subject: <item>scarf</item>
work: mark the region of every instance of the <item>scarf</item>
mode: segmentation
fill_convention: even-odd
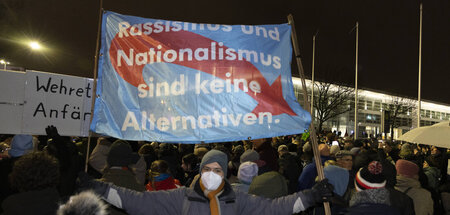
[[[221,213],[219,201],[218,197],[223,191],[223,190],[225,183],[223,179],[222,182],[220,186],[215,190],[207,190],[204,186],[200,177],[199,181],[201,190],[204,192],[205,196],[209,199],[210,203],[210,209],[211,215],[220,215]]]

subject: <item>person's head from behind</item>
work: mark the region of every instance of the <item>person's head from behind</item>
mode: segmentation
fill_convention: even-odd
[[[336,157],[336,161],[337,165],[348,170],[351,170],[353,165],[353,157],[351,152],[347,150],[342,150],[338,152],[337,152],[335,156]]]
[[[287,146],[285,145],[280,145],[278,148],[278,154],[280,158],[283,154],[289,153],[289,150]]]
[[[182,158],[182,164],[181,166],[185,172],[191,172],[195,167],[198,164],[199,160],[197,156],[191,153],[186,155]]]
[[[225,153],[218,150],[213,149],[204,155],[200,165],[201,183],[204,188],[208,190],[216,190],[223,182],[223,180],[227,173],[227,169],[228,159]]]
[[[353,147],[357,147],[360,148],[364,146],[364,141],[361,139],[357,139],[353,141]]]
[[[32,151],[33,149],[33,137],[30,135],[15,135],[12,139],[10,148],[8,154],[9,152],[9,156],[14,157],[19,157],[23,155]]]
[[[434,155],[440,155],[441,153],[441,152],[438,147],[434,146],[431,148],[431,154]]]
[[[355,177],[354,184],[355,182],[355,187],[358,192],[360,191],[373,189],[377,189],[384,188],[386,185],[386,179],[383,173],[382,174],[383,168],[383,167],[381,163],[377,161],[373,161],[369,163],[369,165],[362,168],[358,171]]]
[[[247,161],[248,162],[241,163],[239,167],[238,174],[238,178],[241,182],[246,184],[250,184],[255,176],[257,176],[258,172],[258,168],[257,164],[253,162]]]
[[[107,156],[107,163],[109,167],[128,167],[128,166],[136,163],[140,158],[138,154],[133,152],[131,147],[128,142],[127,142],[123,140],[117,140],[111,145],[110,150]]]
[[[352,148],[353,148],[353,139],[349,138],[345,138],[344,141],[344,149],[349,150]]]
[[[57,215],[104,215],[108,214],[107,211],[107,205],[103,203],[99,197],[91,191],[85,191],[70,197],[70,199],[64,204],[60,206],[57,212]]]
[[[169,167],[168,163],[164,160],[155,160],[151,165],[150,170],[152,174],[158,174],[156,175],[163,174],[168,174],[169,172]]]
[[[194,149],[194,155],[196,155],[199,160],[202,160],[203,156],[209,151],[206,147],[198,147]]]
[[[318,148],[321,156],[330,156],[330,146],[327,144],[319,144]]]
[[[252,140],[253,148],[257,151],[262,147],[267,144],[270,145],[272,139],[270,138],[264,138],[260,139],[256,139]]]
[[[151,155],[155,154],[155,150],[154,149],[151,145],[152,144],[147,143],[145,144],[143,144],[140,148],[138,152],[139,155]]]
[[[395,168],[396,166],[397,175],[409,178],[417,179],[420,177],[418,176],[419,170],[419,166],[413,162],[407,160],[399,159],[396,163]]]
[[[41,190],[47,188],[52,188],[56,187],[59,182],[60,174],[59,169],[59,165],[57,159],[50,155],[45,152],[34,152],[25,155],[18,159],[14,164],[13,169],[10,175],[9,174],[11,185],[21,192],[24,192],[36,190]]]

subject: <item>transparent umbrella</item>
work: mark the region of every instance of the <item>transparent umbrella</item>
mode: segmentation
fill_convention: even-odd
[[[450,148],[450,121],[444,121],[439,123],[438,123],[431,126],[427,126],[416,128],[406,133],[399,138],[399,140],[415,143],[429,145],[446,148]]]

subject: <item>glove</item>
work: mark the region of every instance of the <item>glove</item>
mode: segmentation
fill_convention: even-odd
[[[49,139],[54,139],[60,136],[58,133],[57,128],[55,126],[51,125],[49,126],[47,126],[45,130],[46,130],[46,133]]]
[[[301,196],[301,198],[302,202],[305,207],[306,208],[310,207],[318,203],[321,203],[325,201],[330,201],[333,194],[334,187],[329,182],[328,184],[328,179],[324,179],[324,180],[317,182],[312,188],[312,189],[302,191],[303,196]]]
[[[78,173],[78,177],[77,182],[79,191],[90,190],[94,191],[97,194],[104,197],[108,194],[109,187],[110,187],[109,183],[107,183],[95,180],[89,175],[82,171]]]

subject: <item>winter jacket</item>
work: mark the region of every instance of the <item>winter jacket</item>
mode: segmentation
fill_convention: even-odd
[[[250,186],[251,185],[244,182],[237,182],[239,183],[234,183],[230,185],[232,186],[233,190],[237,192],[237,191],[245,193],[249,193],[248,192]]]
[[[390,195],[390,200],[391,206],[397,208],[400,212],[403,215],[414,215],[415,213],[413,200],[407,195],[393,188],[385,188],[389,191]]]
[[[335,193],[333,197],[331,198],[330,203],[331,215],[336,215],[345,214],[346,211],[347,213],[348,207],[348,202],[342,197]],[[319,204],[314,207],[313,210],[310,210],[309,209],[308,214],[313,215],[325,215],[325,212],[323,204]]]
[[[436,191],[439,186],[439,181],[441,177],[441,173],[439,169],[435,167],[425,167],[427,168],[423,168],[423,171],[426,176],[427,176],[428,182],[428,186]]]
[[[315,178],[317,177],[317,173],[316,164],[314,161],[305,166],[299,178],[298,179],[298,189],[299,191],[312,188],[315,183]],[[327,156],[321,156],[322,165],[328,160],[332,159],[331,158]]]
[[[114,185],[126,188],[137,191],[145,191],[145,190],[144,186],[138,183],[135,177],[135,176],[130,170],[126,169],[118,169],[115,167],[111,167],[113,168],[106,169],[104,170],[104,174],[100,181],[109,182],[113,183]],[[126,213],[122,210],[121,209],[110,206],[108,209],[108,214],[113,215],[125,215]]]
[[[146,186],[146,190],[149,191],[166,190],[175,189],[181,187],[181,184],[179,180],[175,179],[174,179],[168,174],[162,174],[160,175],[155,177],[153,181],[149,181]]]
[[[165,191],[144,192],[142,193],[114,186],[110,184],[103,196],[106,200],[117,207],[125,209],[129,214],[138,215],[142,214],[163,215],[171,214],[172,215],[181,214],[185,215],[192,214],[210,214],[210,206],[209,201],[204,195],[200,187],[199,181],[197,181],[193,188],[182,188]],[[264,198],[233,191],[229,183],[226,181],[223,191],[218,198],[222,215],[237,215],[242,214],[246,215],[253,214],[263,215],[268,214],[272,215],[281,214],[292,215],[295,203],[297,209],[302,210],[310,205],[310,197],[305,196],[305,194],[300,192],[287,196],[271,200]]]
[[[15,162],[20,157],[14,157],[12,158],[5,158],[2,160],[0,160],[0,202],[2,202],[9,196],[18,192],[18,191],[12,188],[10,184],[9,177],[9,175],[12,171],[13,166]],[[2,211],[0,208],[0,215]]]
[[[347,214],[354,215],[381,215],[379,214],[386,215],[400,215],[399,210],[391,206],[390,205],[389,191],[383,187],[379,189],[370,189],[356,192],[350,201],[350,207]]]
[[[415,214],[418,215],[429,215],[433,214],[433,200],[432,200],[430,192],[422,188],[421,189],[420,182],[416,179],[410,178],[402,176],[397,176],[397,184],[394,189],[396,189],[407,194],[408,196],[412,198],[414,202],[414,206]]]
[[[106,159],[110,149],[110,145],[106,142],[99,142],[101,143],[97,144],[89,158],[89,164],[96,170],[101,173],[102,173],[105,168],[107,165]],[[144,185],[145,181],[147,165],[144,158],[141,155],[141,157],[136,164],[130,165],[130,168],[132,168],[138,183]]]
[[[100,180],[106,182],[110,182],[117,186],[118,186],[130,189],[137,191],[145,191],[145,190],[144,186],[138,183],[136,179],[134,174],[129,170],[121,169],[116,169],[114,166],[113,168],[107,169],[104,171],[104,175],[103,176]]]
[[[5,215],[20,215],[24,214],[43,215],[54,215],[59,206],[58,204],[60,200],[58,192],[56,188],[45,188],[47,189],[18,193],[10,196],[3,201],[2,206]]]
[[[302,171],[300,167],[297,162],[297,158],[296,156],[291,154],[292,153],[286,153],[282,155],[281,154],[279,161],[278,160],[279,166],[279,172],[287,179],[288,189],[288,193],[291,194],[296,192],[297,191],[298,183],[298,179]]]

